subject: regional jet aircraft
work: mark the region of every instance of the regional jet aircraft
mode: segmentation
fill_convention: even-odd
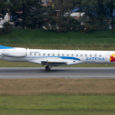
[[[33,49],[23,48],[13,47],[9,47],[0,45],[0,59],[1,59],[9,61],[25,62],[29,62],[38,64],[45,65],[45,69],[48,71],[50,71],[52,67],[56,66],[65,65],[81,64],[86,63],[115,63],[115,51],[100,51],[82,50],[55,50]]]

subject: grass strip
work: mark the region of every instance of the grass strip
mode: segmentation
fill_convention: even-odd
[[[67,115],[77,114],[84,115],[105,115],[114,115],[115,113],[115,96],[111,96],[101,95],[102,96],[96,95],[88,95],[82,96],[84,95],[78,95],[56,94],[44,94],[46,95],[30,96],[0,96],[0,114],[3,115],[37,115],[35,114],[46,115]]]

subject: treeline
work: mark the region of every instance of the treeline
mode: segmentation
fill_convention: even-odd
[[[92,31],[101,30],[114,29],[115,27],[115,0],[55,0],[47,2],[47,6],[44,6],[42,1],[40,0],[0,0],[0,12],[1,16],[5,15],[6,12],[9,12],[12,18],[12,21],[15,22],[15,26],[24,28],[28,28],[35,29],[37,28],[49,30],[62,32],[71,31],[81,31],[88,32]],[[84,12],[85,14],[82,18],[76,19],[70,16],[70,13],[71,15],[73,9],[77,9],[78,12]]]

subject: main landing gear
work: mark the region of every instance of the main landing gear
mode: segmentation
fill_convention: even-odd
[[[51,71],[51,66],[46,66],[45,69],[47,71]]]

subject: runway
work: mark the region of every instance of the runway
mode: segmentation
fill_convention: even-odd
[[[43,69],[45,68],[37,67],[38,68],[32,67],[20,67],[12,68],[8,68],[4,67],[6,68],[0,68],[0,79],[17,79],[22,78],[20,79],[25,78],[115,78],[115,68],[111,67],[99,67],[101,68],[97,67],[69,67],[67,68],[63,67],[53,68],[53,70],[49,72],[47,72]]]

